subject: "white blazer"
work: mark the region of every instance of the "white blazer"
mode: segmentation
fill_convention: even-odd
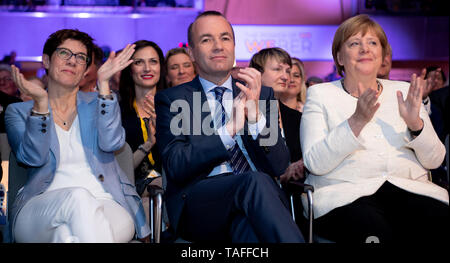
[[[357,99],[346,92],[339,81],[317,84],[307,89],[307,101],[304,106],[300,130],[302,151],[305,165],[311,173],[305,181],[315,187],[314,196],[314,217],[317,218],[324,215],[333,209],[346,205],[363,196],[368,196],[373,194],[387,181],[404,190],[436,199],[448,204],[449,199],[447,190],[436,185],[429,181],[427,169],[437,168],[442,162],[445,156],[445,148],[434,131],[427,113],[422,104],[420,115],[424,122],[424,127],[420,135],[413,139],[410,134],[406,125],[399,113],[396,91],[400,89],[405,99],[410,85],[406,82],[385,80],[379,79],[383,86],[383,90],[379,98],[380,106],[371,121],[364,127],[359,136],[355,137],[347,121],[356,109]],[[303,199],[305,207],[307,202]]]

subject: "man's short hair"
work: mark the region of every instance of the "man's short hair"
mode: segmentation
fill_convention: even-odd
[[[223,15],[223,14],[217,11],[212,10],[208,10],[201,13],[197,16],[193,22],[189,25],[188,30],[188,45],[193,48],[194,47],[193,30],[193,26],[194,24],[199,18],[209,16],[219,16],[224,18],[228,23],[229,24],[232,31],[233,37],[233,41],[235,44],[235,36],[233,28],[228,20]]]

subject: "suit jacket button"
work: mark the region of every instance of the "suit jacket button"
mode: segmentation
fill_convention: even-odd
[[[46,128],[47,126],[44,122],[42,125],[43,128]]]
[[[46,129],[42,129],[41,131],[42,133],[46,133]]]
[[[98,177],[98,179],[102,182],[104,182],[104,177],[101,173]]]
[[[103,109],[101,112],[102,116],[103,115],[106,113]]]
[[[269,153],[270,151],[268,146],[264,146],[263,148],[265,153]]]
[[[103,107],[107,106],[103,103],[101,105],[101,107],[105,108]]]
[[[43,115],[42,120],[45,121],[46,119],[45,115],[44,117]]]

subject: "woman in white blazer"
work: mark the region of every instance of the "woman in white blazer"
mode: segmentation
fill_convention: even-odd
[[[382,28],[366,15],[358,15],[347,20],[338,28],[334,37],[332,49],[333,57],[339,73],[343,78],[337,81],[314,85],[307,90],[307,102],[304,107],[300,131],[304,163],[310,172],[306,182],[314,186],[314,212],[316,233],[323,237],[339,242],[362,242],[375,240],[382,242],[415,242],[448,240],[448,223],[449,211],[447,190],[432,183],[428,177],[428,170],[438,167],[442,162],[445,155],[445,148],[435,133],[428,116],[421,103],[422,90],[427,84],[423,77],[412,76],[411,83],[378,79],[376,77],[388,45],[386,36]]]

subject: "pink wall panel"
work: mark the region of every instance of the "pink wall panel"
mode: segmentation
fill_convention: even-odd
[[[267,1],[263,0],[205,0],[205,10],[214,10],[223,12],[232,24],[293,24],[316,25],[334,25],[339,24],[346,18],[350,17],[352,13],[352,0],[271,0]]]

